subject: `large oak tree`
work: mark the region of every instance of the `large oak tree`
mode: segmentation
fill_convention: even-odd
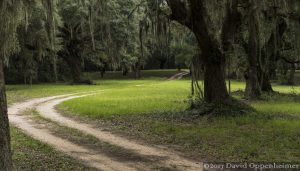
[[[171,18],[188,27],[195,35],[198,41],[198,45],[202,52],[200,61],[203,63],[204,69],[204,97],[206,102],[225,102],[229,97],[225,81],[225,52],[229,47],[232,39],[240,22],[240,15],[237,10],[238,0],[167,0],[172,12]]]

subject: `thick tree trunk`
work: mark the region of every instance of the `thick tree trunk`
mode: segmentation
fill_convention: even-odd
[[[210,40],[205,43],[206,48],[201,48],[206,50],[202,52],[201,56],[202,60],[197,60],[197,62],[196,66],[201,66],[201,64],[204,68],[204,100],[209,103],[226,103],[229,98],[229,96],[226,85],[225,76],[225,71],[226,63],[225,56],[219,48],[217,42]],[[196,36],[198,40],[202,39],[196,31]],[[203,44],[199,43],[199,47],[203,47]]]
[[[10,142],[10,135],[7,107],[6,95],[5,88],[4,69],[2,60],[0,60],[0,170],[7,171],[11,171],[12,169],[11,149]]]
[[[226,8],[225,16],[222,12],[223,17],[222,20],[222,28],[220,28],[212,22],[212,18],[209,11],[213,10],[206,5],[208,1],[194,0],[188,0],[184,1],[180,0],[167,0],[168,4],[172,10],[172,14],[171,18],[188,27],[192,31],[193,31],[198,41],[198,43],[202,53],[203,64],[204,68],[204,85],[205,83],[204,91],[205,101],[211,103],[215,102],[220,103],[226,102],[230,98],[226,88],[225,77],[225,57],[223,52],[229,49],[236,32],[239,28],[240,24],[240,15],[238,12],[238,0],[228,1],[223,8],[224,9]],[[219,32],[221,35],[220,39],[218,39]],[[221,11],[216,11],[217,13]]]
[[[274,61],[274,62],[272,61],[274,63],[274,64],[273,63],[270,69],[269,77],[271,80],[275,80],[278,79],[277,74],[276,68],[277,69],[275,65],[277,64],[275,62],[276,62],[278,61]]]
[[[225,75],[224,77],[225,70],[224,72],[225,64],[223,63],[211,63],[205,65],[204,76],[204,97],[206,102],[214,103],[218,103],[223,102],[227,99],[228,99],[229,95],[227,91],[225,80]]]
[[[273,92],[273,89],[270,81],[269,74],[264,74],[264,75],[261,80],[261,90],[264,92]]]
[[[246,82],[245,97],[252,99],[256,99],[261,96],[260,85],[257,76],[257,68],[255,67],[250,67],[248,70],[246,75],[245,76]]]
[[[258,68],[258,77],[260,85],[261,91],[264,92],[273,92],[273,90],[270,79],[270,75],[268,71],[264,71],[260,68]],[[267,67],[267,70],[271,70],[269,68],[271,67]]]
[[[247,73],[245,77],[246,79],[246,86],[245,95],[247,98],[254,99],[259,98],[261,94],[259,81],[258,78],[258,68],[259,64],[258,61],[260,57],[260,47],[259,32],[258,11],[258,7],[256,1],[258,0],[249,0],[252,2],[250,11],[249,16],[249,42],[248,61],[249,65]]]

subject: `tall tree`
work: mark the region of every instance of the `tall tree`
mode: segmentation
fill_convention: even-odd
[[[1,56],[0,63],[0,155],[0,166],[1,170],[9,171],[12,170],[11,150],[10,143],[9,123],[8,119],[7,110],[7,105],[5,88],[4,69],[4,62],[11,53],[15,51],[17,46],[16,29],[18,25],[20,20],[22,3],[21,1],[5,0],[0,3],[0,16],[1,14],[0,22],[1,26],[0,31],[1,40],[0,45],[0,58]]]
[[[206,102],[225,102],[229,97],[225,82],[225,58],[224,51],[228,45],[232,36],[229,36],[234,33],[239,23],[237,12],[238,0],[167,0],[168,4],[172,10],[172,14],[171,18],[188,27],[195,35],[198,41],[198,45],[202,52],[201,59],[196,61],[202,61],[204,68],[204,97]]]
[[[4,69],[4,65],[5,61],[8,61],[9,56],[18,51],[19,47],[17,36],[17,28],[22,21],[28,22],[28,11],[30,6],[35,1],[15,0],[3,0],[0,4],[0,13],[1,17],[0,19],[0,23],[3,27],[0,28],[0,35],[2,39],[0,43],[0,155],[0,166],[1,170],[8,171],[13,170],[12,164],[11,151],[10,140],[9,125],[7,109],[7,104],[5,88]],[[52,4],[54,2],[51,0],[45,0],[48,4]],[[24,25],[27,27],[27,24]]]
[[[249,0],[244,4],[247,10],[244,14],[246,23],[243,24],[248,26],[248,43],[246,47],[248,51],[248,55],[249,67],[246,76],[247,85],[246,86],[246,91],[245,95],[250,98],[258,98],[262,92],[259,91],[269,92],[273,92],[272,86],[270,81],[271,71],[276,72],[276,61],[281,58],[279,56],[283,45],[285,33],[289,30],[288,27],[293,28],[292,24],[287,23],[293,23],[292,18],[296,17],[296,21],[299,22],[297,7],[295,8],[300,1],[279,1],[275,0],[269,1]],[[289,38],[292,39],[292,36]]]
[[[259,15],[259,9],[260,7],[258,3],[258,0],[250,0],[250,7],[248,13],[249,16],[248,21],[249,34],[248,51],[248,57],[249,67],[248,69],[246,77],[245,75],[246,81],[246,89],[245,93],[246,97],[253,98],[251,99],[256,98],[260,96],[261,92],[260,86],[258,78],[258,61],[260,58],[261,53],[260,52],[260,34]]]

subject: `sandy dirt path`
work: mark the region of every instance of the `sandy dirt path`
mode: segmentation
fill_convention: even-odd
[[[40,104],[36,107],[41,116],[68,127],[72,128],[77,129],[87,134],[89,134],[97,138],[101,141],[105,142],[121,147],[125,149],[131,150],[141,155],[146,156],[161,158],[161,163],[166,166],[170,168],[175,168],[179,170],[191,170],[191,171],[195,170],[200,171],[202,164],[194,161],[191,161],[181,157],[174,153],[169,152],[164,149],[156,147],[152,147],[145,145],[140,144],[131,140],[115,135],[109,132],[100,130],[99,128],[95,128],[91,125],[82,123],[79,122],[61,115],[56,111],[54,107],[62,102],[76,98],[83,97],[81,96],[71,96],[69,97],[52,100],[42,104]]]
[[[113,170],[118,171],[145,170],[153,170],[153,166],[158,168],[154,170],[162,170],[164,167],[172,170],[184,170],[191,171],[195,170],[200,171],[202,170],[202,163],[200,163],[186,159],[178,155],[163,148],[144,145],[134,141],[124,138],[103,130],[100,128],[96,128],[92,125],[79,122],[70,118],[63,116],[56,111],[54,107],[64,101],[70,100],[75,98],[79,98],[84,96],[90,95],[92,94],[80,95],[73,94],[34,99],[24,102],[15,104],[8,108],[10,122],[16,127],[20,129],[25,133],[40,141],[50,145],[76,159],[83,161],[86,165],[100,170],[109,171]],[[125,150],[132,151],[141,156],[147,158],[153,158],[160,159],[155,163],[146,163],[135,161],[123,162],[103,154],[96,153],[94,149],[89,149],[81,145],[76,144],[52,134],[50,129],[45,128],[41,129],[26,116],[22,115],[24,111],[30,109],[36,109],[42,117],[49,119],[63,126],[64,126],[79,130],[82,132],[96,137],[99,141],[108,143],[120,147]]]
[[[56,149],[65,153],[76,159],[83,161],[85,165],[95,168],[99,170],[110,171],[123,171],[127,170],[129,171],[134,170],[138,170],[137,169],[120,162],[112,160],[112,159],[104,155],[95,153],[94,150],[88,149],[84,147],[75,144],[67,140],[58,137],[50,133],[52,131],[45,129],[38,129],[29,121],[27,117],[22,115],[25,110],[33,108],[40,103],[43,103],[53,99],[65,97],[66,96],[56,96],[52,97],[44,98],[30,100],[22,103],[15,104],[8,108],[10,123],[21,130],[25,133],[34,138],[52,146]]]

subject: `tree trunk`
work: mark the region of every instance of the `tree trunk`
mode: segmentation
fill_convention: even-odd
[[[295,73],[296,69],[295,64],[291,64],[290,74],[289,75],[288,84],[290,85],[294,85],[295,83]]]
[[[101,76],[101,78],[104,78],[104,75],[106,71],[105,68],[102,68],[100,72]]]
[[[80,58],[75,56],[65,56],[64,54],[63,58],[67,63],[71,71],[72,79],[73,83],[81,83],[83,82],[82,77],[82,71]]]
[[[135,77],[136,79],[140,79],[141,77],[141,69],[140,62],[137,62],[135,68]]]
[[[269,68],[271,67],[267,67],[267,69],[266,69],[267,71],[263,71],[259,66],[258,71],[258,78],[260,85],[261,91],[264,92],[273,92],[273,90],[270,80],[270,75],[268,71],[271,70]],[[269,60],[268,58],[267,60]]]
[[[128,72],[128,69],[127,68],[123,68],[122,72],[123,76],[127,76]]]
[[[58,81],[57,65],[57,57],[55,56],[53,56],[53,68],[54,82],[57,83]]]
[[[259,81],[258,78],[258,61],[260,57],[260,48],[259,31],[258,12],[256,0],[249,0],[252,2],[251,7],[249,14],[249,42],[248,61],[249,65],[247,73],[245,77],[246,79],[246,86],[245,95],[246,97],[251,99],[255,99],[259,98],[261,94]]]
[[[81,83],[82,81],[82,75],[81,64],[77,62],[76,63],[74,59],[74,62],[70,62],[74,64],[72,65],[73,66],[69,65],[71,70],[72,78],[74,83]]]
[[[5,88],[4,69],[3,64],[3,60],[0,60],[0,170],[7,171],[11,171],[12,169],[11,149],[10,142],[10,134],[8,117],[7,106],[6,95]]]
[[[218,103],[222,102],[227,99],[229,97],[226,86],[224,72],[225,74],[224,67],[225,69],[225,64],[223,63],[211,63],[205,65],[204,74],[204,97],[206,102],[213,103]]]
[[[141,77],[141,60],[144,59],[145,52],[144,51],[144,34],[143,25],[141,23],[143,22],[140,22],[139,37],[140,45],[140,49],[141,55],[138,59],[138,60],[135,65],[135,77],[136,79],[140,79]]]
[[[165,68],[166,60],[160,60],[160,69],[164,69]]]
[[[264,74],[263,78],[261,80],[261,90],[264,92],[273,92],[273,89],[270,81],[269,74]]]
[[[216,24],[212,22],[212,17],[208,11],[211,11],[212,9],[208,7],[206,1],[198,0],[188,0],[184,1],[180,0],[167,0],[167,2],[170,7],[172,11],[171,19],[175,20],[184,25],[188,27],[195,35],[202,53],[203,64],[204,68],[204,85],[205,83],[204,92],[204,98],[206,102],[213,103],[221,103],[226,102],[230,98],[226,88],[225,77],[225,57],[223,52],[227,50],[231,43],[234,36],[240,25],[240,15],[238,12],[238,0],[228,1],[223,8],[227,10],[222,13],[223,17],[221,17],[222,21],[222,28],[219,28]],[[220,33],[221,33],[220,39],[217,38]],[[215,12],[219,14],[220,10]],[[217,27],[214,30],[213,27]]]

